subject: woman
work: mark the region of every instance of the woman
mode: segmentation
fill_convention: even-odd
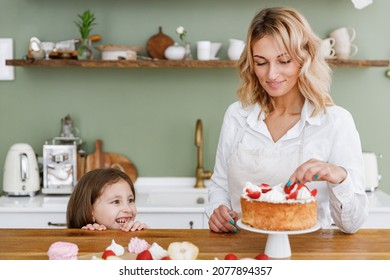
[[[82,176],[73,191],[67,206],[67,224],[68,228],[80,228],[88,230],[95,230],[118,229],[125,231],[133,231],[145,229],[147,226],[135,220],[137,212],[135,204],[135,190],[132,182],[128,175],[121,171],[113,168],[101,168],[90,171]]]
[[[277,7],[262,10],[254,17],[248,31],[246,46],[239,61],[241,84],[238,90],[239,101],[230,105],[226,112],[221,130],[212,182],[209,193],[209,204],[206,209],[211,230],[217,232],[236,232],[235,223],[239,217],[241,211],[239,199],[246,182],[291,185],[298,182],[317,189],[318,218],[323,228],[334,224],[347,233],[355,233],[364,222],[368,212],[361,144],[352,116],[348,111],[334,104],[329,94],[331,78],[331,71],[320,51],[321,41],[314,33],[305,18],[294,9]]]

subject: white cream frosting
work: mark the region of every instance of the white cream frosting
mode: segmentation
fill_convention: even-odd
[[[121,256],[123,255],[125,251],[124,247],[118,244],[114,241],[114,240],[113,238],[111,245],[106,248],[106,250],[112,250],[115,254],[117,256]]]
[[[154,242],[149,249],[150,252],[154,260],[159,260],[163,258],[164,257],[168,256],[168,251],[163,248],[158,244],[155,242]]]
[[[271,190],[265,191],[261,187],[254,184],[250,182],[247,182],[243,190],[242,197],[248,200],[260,201],[264,202],[277,203],[306,203],[314,201],[315,199],[307,188],[308,187],[302,187],[298,192],[296,199],[287,199],[288,194],[285,193],[283,184],[279,184],[271,187]],[[252,198],[248,196],[247,189],[251,192],[261,192],[260,198]],[[297,191],[298,185],[295,185],[291,192],[292,193]]]

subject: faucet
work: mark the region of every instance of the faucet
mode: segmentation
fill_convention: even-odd
[[[197,165],[195,177],[196,177],[196,182],[194,188],[205,188],[204,181],[206,179],[210,179],[212,175],[212,171],[205,171],[203,168],[203,134],[202,123],[201,119],[198,119],[196,123],[195,138],[195,144],[197,147]]]

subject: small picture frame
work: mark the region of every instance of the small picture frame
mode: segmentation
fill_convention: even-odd
[[[0,80],[14,80],[14,66],[6,66],[5,61],[9,59],[13,59],[13,39],[11,38],[0,38]]]

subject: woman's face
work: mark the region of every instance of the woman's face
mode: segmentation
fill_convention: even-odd
[[[299,94],[298,81],[300,70],[299,64],[284,50],[279,48],[275,39],[269,36],[266,36],[254,43],[252,49],[255,73],[261,85],[270,96],[276,98],[291,95]]]
[[[105,225],[109,229],[119,229],[125,223],[129,220],[133,221],[135,218],[137,212],[134,200],[134,196],[128,183],[123,180],[121,180],[111,185],[109,185],[103,188],[101,196],[98,198],[92,206],[93,210],[93,215],[95,222],[101,225]]]

